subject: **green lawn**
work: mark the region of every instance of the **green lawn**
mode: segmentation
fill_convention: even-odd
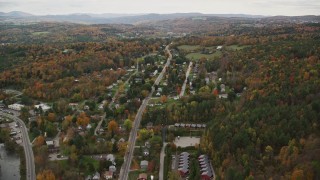
[[[82,160],[84,164],[87,164],[92,163],[96,170],[97,169],[99,168],[99,161],[94,159],[89,156],[83,156]]]
[[[132,171],[130,172],[129,173],[128,180],[137,180],[139,175],[141,172],[139,171]]]
[[[179,48],[178,49],[186,51],[193,51],[198,49],[201,48],[200,45],[182,45],[177,47]]]
[[[199,53],[190,53],[186,55],[186,59],[187,58],[191,60],[198,60],[203,57],[209,59],[209,60],[213,60],[214,58],[218,57],[218,58],[222,56],[222,55],[221,51],[216,51],[215,53],[211,54],[202,54],[198,52]]]

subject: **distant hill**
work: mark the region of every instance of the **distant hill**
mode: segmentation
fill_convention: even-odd
[[[265,16],[250,15],[240,14],[213,14],[191,13],[183,13],[161,14],[157,14],[153,13],[149,14],[119,14],[105,13],[101,14],[87,13],[79,13],[64,15],[45,15],[41,16],[33,15],[28,13],[17,11],[12,12],[6,13],[0,12],[0,17],[5,18],[9,21],[11,17],[13,20],[17,20],[17,17],[19,20],[32,21],[42,21],[63,22],[67,22],[87,24],[134,24],[143,22],[165,20],[169,20],[178,18],[201,17],[207,16],[228,17],[235,17],[256,18],[261,18]]]
[[[102,14],[86,13],[79,13],[64,15],[45,15],[41,16],[33,15],[28,13],[17,11],[13,11],[8,13],[0,12],[0,18],[3,19],[15,21],[42,22],[40,21],[59,22],[66,22],[86,24],[133,24],[144,23],[153,21],[170,20],[180,18],[191,18],[212,17],[235,18],[260,18],[258,19],[264,18],[270,20],[272,19],[276,21],[279,20],[296,21],[294,20],[313,21],[318,21],[320,16],[298,16],[294,17],[286,16],[276,16],[270,17],[258,15],[234,14],[213,14],[191,13],[183,13],[161,14],[118,14],[106,13]]]
[[[11,11],[13,12],[3,13],[5,12],[0,12],[0,16],[15,17],[27,17],[34,16],[34,15],[27,13],[19,11]]]

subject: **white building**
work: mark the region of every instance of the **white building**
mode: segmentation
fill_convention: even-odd
[[[26,106],[20,104],[14,103],[16,104],[12,104],[8,106],[9,109],[13,109],[14,110],[19,111],[24,107]]]
[[[51,109],[51,107],[46,104],[41,103],[41,104],[33,106],[36,107],[34,108],[40,109],[41,106],[41,109],[45,112]]]

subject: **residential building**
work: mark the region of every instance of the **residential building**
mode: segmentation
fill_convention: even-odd
[[[34,106],[36,109],[40,109],[41,108],[43,112],[45,112],[51,109],[51,107],[46,104],[42,103]]]
[[[20,111],[21,111],[22,108],[25,107],[24,105],[16,103],[9,105],[8,108],[13,110]]]
[[[104,172],[103,176],[106,180],[110,180],[113,179],[113,172],[109,171],[105,171],[105,174]]]
[[[148,161],[146,160],[144,160],[140,162],[140,167],[142,170],[146,170],[148,166]]]
[[[138,180],[147,180],[147,174],[145,173],[140,173],[138,177]]]

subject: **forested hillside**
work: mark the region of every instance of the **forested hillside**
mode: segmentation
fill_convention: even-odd
[[[271,178],[278,179],[285,178],[320,179],[320,142],[319,131],[320,109],[320,63],[319,56],[320,50],[318,33],[312,34],[280,36],[274,36],[265,43],[254,45],[242,51],[231,53],[222,59],[220,70],[229,83],[237,86],[236,82],[245,85],[246,89],[238,101],[228,102],[218,102],[210,117],[209,127],[202,140],[202,148],[211,155],[220,177],[224,179],[267,179]],[[236,72],[238,77],[232,76]]]

